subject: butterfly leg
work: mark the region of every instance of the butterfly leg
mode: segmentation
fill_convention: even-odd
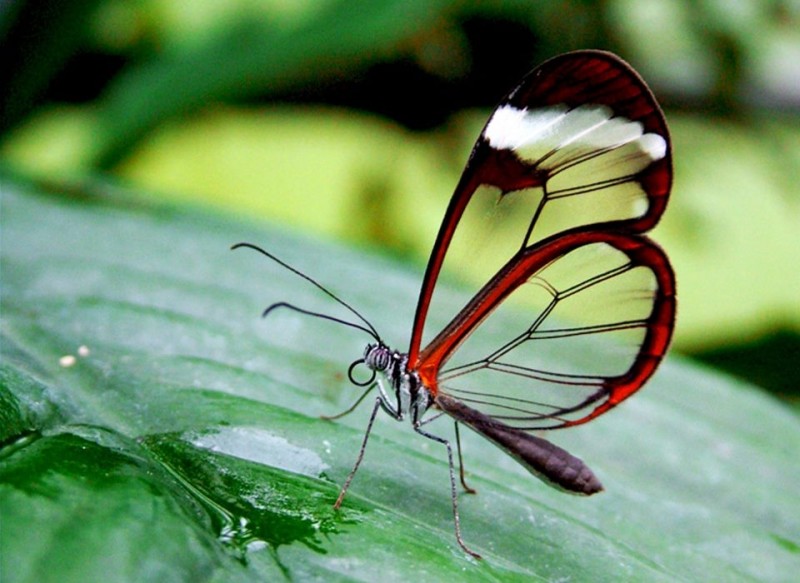
[[[463,550],[470,555],[478,559],[482,558],[479,554],[467,547],[462,538],[460,526],[460,517],[458,509],[457,492],[455,477],[452,447],[449,441],[441,437],[428,433],[421,428],[421,423],[417,420],[414,424],[414,430],[421,435],[427,438],[442,444],[446,447],[448,457],[452,505],[454,518],[455,534],[457,541]]]
[[[341,505],[352,480],[362,461],[365,453],[367,442],[369,437],[378,411],[381,407],[381,401],[379,397],[376,401],[369,419],[367,427],[360,449],[357,459],[351,471],[345,481],[334,505],[334,509],[338,510]]]
[[[327,415],[321,415],[320,417],[321,419],[331,421],[339,419],[345,416],[354,411],[374,388],[376,383],[371,383],[366,389],[350,407],[343,411],[337,414],[329,416]]]
[[[459,475],[461,484],[467,493],[472,494],[476,494],[477,490],[469,486],[465,481],[464,469],[458,422],[455,422],[455,433],[459,465]],[[429,423],[441,417],[445,413],[441,412],[437,414],[421,421],[419,425],[421,426]]]
[[[455,433],[458,456],[459,468],[459,473],[460,481],[463,487],[467,493],[472,494],[476,494],[477,490],[469,486],[465,481],[464,465],[463,462],[462,451],[460,439],[460,435],[458,422],[454,422],[455,429]]]

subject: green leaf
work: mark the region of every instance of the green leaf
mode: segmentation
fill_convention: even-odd
[[[360,356],[366,339],[355,330],[284,311],[262,321],[258,314],[273,301],[290,300],[306,308],[336,315],[337,306],[306,283],[252,252],[228,250],[231,244],[244,240],[262,245],[330,287],[372,320],[387,341],[404,348],[422,270],[379,257],[184,208],[152,205],[104,182],[47,188],[3,178],[2,197],[2,367],[0,371],[0,547],[0,581],[275,580],[534,580],[791,580],[800,567],[799,424],[793,413],[756,390],[671,357],[645,390],[616,411],[584,427],[549,435],[593,466],[607,490],[589,499],[571,498],[544,486],[503,454],[475,435],[464,435],[468,479],[480,493],[460,496],[464,538],[485,560],[467,558],[454,541],[445,452],[401,424],[379,417],[362,466],[339,513],[330,508],[361,444],[369,405],[334,423],[318,419],[347,407],[359,394],[346,380],[347,365]],[[450,437],[450,423],[436,422],[435,431]]]

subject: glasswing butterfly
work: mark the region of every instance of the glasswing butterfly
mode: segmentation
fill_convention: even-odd
[[[348,370],[350,381],[367,389],[351,407],[331,420],[350,412],[377,387],[377,395],[358,457],[334,505],[339,508],[362,459],[379,408],[398,421],[409,417],[414,431],[444,446],[447,451],[456,540],[467,553],[479,558],[462,540],[452,446],[447,439],[428,432],[426,424],[446,413],[454,419],[461,483],[468,492],[474,492],[464,481],[458,426],[463,424],[490,440],[544,482],[569,493],[589,496],[603,489],[594,473],[579,459],[529,431],[563,428],[585,423],[610,410],[642,387],[665,355],[673,332],[676,306],[675,279],[668,258],[656,244],[643,235],[655,225],[665,209],[672,182],[671,144],[664,116],[647,85],[630,66],[614,54],[589,49],[557,56],[534,69],[499,103],[480,134],[447,209],[427,265],[407,353],[388,348],[372,325],[356,310],[309,277],[254,244],[240,243],[233,247],[251,247],[314,285],[352,313],[360,322],[351,322],[282,302],[265,309],[286,308],[360,329],[374,339]],[[434,310],[448,309],[436,299],[436,284],[445,261],[460,244],[469,260],[481,251],[488,256],[487,278],[439,331],[428,331]],[[498,232],[476,248],[472,231],[493,227]],[[569,365],[548,363],[547,356],[570,353]],[[514,318],[492,323],[500,308],[513,310]],[[370,373],[366,380],[357,380],[353,370],[364,365]],[[598,353],[598,338],[610,350]]]

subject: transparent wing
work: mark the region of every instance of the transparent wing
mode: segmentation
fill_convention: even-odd
[[[664,210],[671,185],[671,152],[667,128],[659,107],[646,85],[628,65],[612,54],[596,51],[583,51],[555,57],[530,73],[497,107],[478,139],[447,210],[428,265],[419,299],[409,351],[409,360],[413,369],[441,353],[442,341],[433,338],[445,323],[458,319],[467,299],[518,255],[554,239],[593,230],[624,233],[644,233],[656,223]],[[441,271],[447,272],[451,263],[459,266],[449,272],[467,276],[473,292],[461,298],[445,297],[435,289]]]
[[[423,381],[435,395],[449,395],[507,425],[521,429],[549,429],[584,423],[608,410],[638,390],[652,374],[668,348],[674,324],[675,306],[675,283],[669,262],[658,246],[642,236],[602,231],[588,231],[567,237],[558,237],[522,252],[493,278],[423,352],[418,371]],[[510,311],[514,317],[497,317],[504,311]]]

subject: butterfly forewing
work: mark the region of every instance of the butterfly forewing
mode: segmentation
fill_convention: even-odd
[[[654,226],[664,209],[671,184],[671,156],[668,130],[653,96],[635,72],[615,56],[593,50],[559,56],[530,73],[499,105],[482,131],[448,209],[426,272],[410,346],[410,362],[435,392],[444,392],[514,427],[545,428],[583,422],[599,414],[634,392],[650,375],[668,346],[674,317],[674,281],[668,261],[658,247],[639,234]],[[468,274],[473,290],[458,302],[443,297],[435,285],[441,270]]]

